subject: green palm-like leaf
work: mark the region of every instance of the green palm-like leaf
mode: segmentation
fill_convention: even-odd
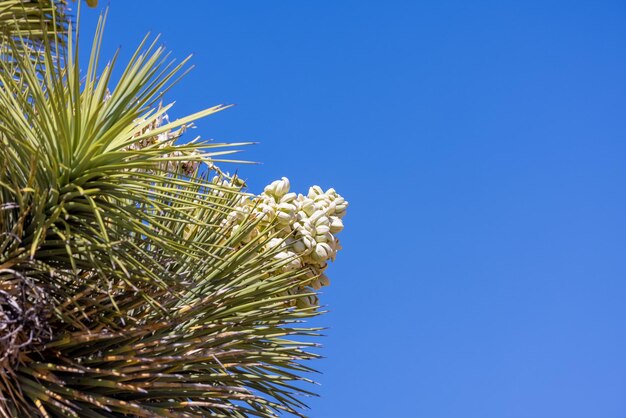
[[[226,108],[218,105],[170,123],[161,123],[168,106],[160,107],[163,93],[176,81],[186,62],[174,66],[156,43],[142,43],[114,87],[110,84],[115,58],[98,76],[96,72],[103,25],[100,21],[86,74],[78,72],[79,51],[72,37],[58,59],[49,47],[39,54],[22,35],[5,39],[11,49],[34,53],[19,54],[0,63],[0,344],[0,416],[170,417],[177,416],[274,416],[284,412],[302,416],[299,395],[308,394],[299,383],[310,370],[301,361],[317,357],[307,351],[315,344],[299,341],[317,335],[318,330],[301,326],[303,320],[319,313],[316,307],[296,307],[294,293],[307,279],[304,269],[286,272],[267,242],[273,237],[269,227],[250,241],[246,233],[261,226],[252,217],[236,232],[227,230],[227,218],[244,196],[238,188],[219,186],[209,180],[220,172],[213,166],[240,145],[197,141],[183,145],[153,140],[161,134],[175,140],[190,122]],[[178,171],[182,160],[209,163],[209,170]]]

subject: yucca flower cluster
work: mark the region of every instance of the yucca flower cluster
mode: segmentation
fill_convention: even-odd
[[[318,300],[314,292],[329,284],[329,279],[324,273],[329,261],[333,261],[341,247],[337,234],[342,231],[344,226],[342,219],[346,212],[348,202],[332,188],[325,191],[317,185],[310,187],[306,195],[290,192],[290,179],[283,177],[266,186],[262,194],[243,196],[238,207],[232,211],[222,226],[228,229],[231,234],[235,234],[251,220],[257,222],[256,227],[249,230],[241,245],[261,235],[271,236],[263,250],[274,251],[274,257],[281,265],[282,271],[292,271],[301,270],[309,280],[290,292],[300,293],[304,296],[297,301],[308,306],[318,306]],[[223,187],[228,187],[232,182],[221,177],[216,177],[214,182]]]

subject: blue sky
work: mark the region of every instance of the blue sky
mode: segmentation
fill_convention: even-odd
[[[626,417],[626,26],[626,3],[615,1],[473,1],[204,1],[188,2],[111,0],[104,56],[121,46],[124,60],[148,31],[162,34],[163,44],[179,59],[193,52],[194,71],[168,95],[176,102],[173,118],[219,103],[233,103],[238,106],[198,123],[197,135],[222,141],[261,141],[240,156],[264,164],[237,167],[254,192],[280,176],[289,176],[295,191],[306,191],[311,184],[337,188],[351,203],[341,236],[344,249],[328,272],[333,284],[321,296],[331,312],[319,322],[330,327],[324,340],[326,359],[318,362],[321,398],[309,400],[313,418],[425,417],[429,418]],[[97,12],[84,10],[84,29],[93,27]]]

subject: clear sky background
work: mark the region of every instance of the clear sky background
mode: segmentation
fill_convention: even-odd
[[[254,192],[281,175],[290,177],[294,190],[304,192],[313,184],[335,188],[351,202],[341,237],[344,249],[328,272],[333,284],[321,295],[331,312],[319,321],[330,327],[324,340],[326,360],[318,361],[321,398],[309,400],[313,418],[443,417],[450,418],[626,417],[626,4],[622,1],[262,1],[201,1],[111,0],[104,56],[121,46],[124,61],[147,32],[158,33],[176,58],[193,53],[194,71],[168,96],[176,102],[173,118],[216,104],[233,103],[238,106],[198,123],[197,134],[221,141],[261,141],[240,156],[264,165],[237,167]],[[93,27],[98,12],[84,9],[84,28]]]

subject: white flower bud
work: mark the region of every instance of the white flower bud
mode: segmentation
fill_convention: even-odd
[[[316,210],[309,218],[309,222],[313,223],[317,223],[315,222],[322,217],[325,217],[325,214],[323,210]]]
[[[328,259],[331,255],[333,251],[332,250],[330,246],[326,243],[318,243],[315,247],[313,254],[312,252],[312,257],[317,261],[324,261]]]
[[[329,203],[329,204],[326,208],[326,214],[329,215],[334,215],[335,213],[336,207],[336,203],[333,201]]]
[[[319,195],[323,194],[323,191],[319,186],[315,185],[309,188],[308,198],[314,198]]]
[[[294,253],[290,251],[283,251],[275,254],[274,259],[281,261],[286,262],[280,266],[287,271],[295,270],[301,267],[301,262],[298,256]]]
[[[342,217],[346,214],[345,213],[347,207],[347,203],[343,203],[345,204],[340,204],[336,205],[335,210],[335,215]]]
[[[316,226],[316,235],[322,235],[327,233],[330,232],[330,226],[322,224]]]
[[[331,199],[327,196],[323,194],[315,197],[314,198],[315,203],[324,207],[326,207],[331,203]]]
[[[308,218],[307,214],[303,211],[301,210],[296,213],[296,217],[298,222],[302,221]]]
[[[281,211],[289,213],[294,213],[296,210],[296,206],[291,203],[280,203],[277,207],[278,210]]]
[[[279,252],[274,255],[274,259],[279,260],[284,260],[288,258],[289,256],[289,255],[287,251],[283,251]]]
[[[262,215],[262,220],[270,222],[274,217],[275,215],[275,211],[273,207],[264,203],[262,203],[257,207],[260,212]]]
[[[293,217],[293,214],[291,213],[286,212],[282,211],[278,211],[276,214],[277,218],[276,217],[277,221],[278,222],[282,225],[289,224]]]
[[[266,186],[264,190],[267,194],[279,199],[284,195],[289,192],[290,184],[289,180],[285,177],[282,177],[281,180],[277,180],[271,183],[270,185]]]
[[[291,192],[284,195],[280,200],[281,203],[289,203],[295,200],[297,196],[296,193]]]
[[[280,180],[277,180],[264,187],[264,192],[272,196],[275,194],[275,190],[279,181]]]
[[[327,233],[321,234],[317,234],[315,237],[316,242],[321,243],[328,243],[332,248],[334,240],[334,239],[333,235],[328,232]]]
[[[283,240],[279,238],[273,238],[269,240],[267,244],[268,248],[272,249],[283,245]]]
[[[306,198],[301,204],[301,209],[307,216],[311,216],[317,209],[315,202],[311,199]]]
[[[295,270],[301,268],[302,266],[302,262],[300,258],[295,253],[291,252],[290,253],[289,253],[291,257],[292,257],[288,265],[291,270]]]
[[[293,250],[297,253],[302,253],[306,251],[307,249],[307,247],[305,243],[302,239],[298,239],[300,240],[295,241],[292,245]]]
[[[300,234],[298,241],[302,243],[302,245],[303,243],[305,248],[303,252],[307,252],[311,250],[315,247],[316,243],[316,242],[313,236],[308,234]],[[297,247],[300,248],[302,247]]]
[[[296,209],[295,205],[288,203],[280,203],[277,208],[277,212],[276,213],[278,222],[284,225],[290,223],[295,217],[295,209]]]
[[[289,192],[290,186],[290,182],[287,177],[282,177],[280,181],[276,190],[276,195],[277,197],[281,197],[287,193]]]
[[[324,214],[324,215],[318,218],[315,222],[316,227],[319,226],[328,226],[330,225],[330,221],[329,217]]]
[[[338,233],[343,230],[344,226],[342,221],[339,217],[333,216],[331,219],[330,228],[330,232],[334,234]]]

